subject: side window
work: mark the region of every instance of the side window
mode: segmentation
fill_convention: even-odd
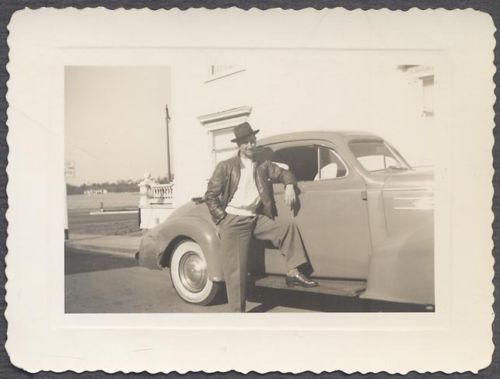
[[[276,150],[273,154],[272,159],[275,163],[286,164],[299,181],[312,181],[339,178],[347,175],[347,171],[345,165],[334,151],[326,147],[315,145],[290,147]]]
[[[317,150],[315,146],[311,145],[309,146],[299,146],[280,149],[275,151],[272,158],[273,162],[285,164],[289,167],[290,171],[294,174],[298,181],[312,181],[317,173],[318,172],[317,159]]]
[[[315,180],[320,180],[340,178],[347,175],[347,170],[344,164],[337,154],[332,150],[322,146],[317,147],[319,150],[320,162],[319,166],[320,168],[314,179]]]

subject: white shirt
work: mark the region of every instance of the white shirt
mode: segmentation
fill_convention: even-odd
[[[232,199],[225,209],[226,213],[243,216],[250,216],[255,215],[257,208],[260,203],[260,196],[256,184],[254,176],[254,163],[251,159],[240,157],[241,170],[240,173],[240,178],[237,189]]]

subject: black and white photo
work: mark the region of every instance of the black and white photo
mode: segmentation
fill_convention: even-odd
[[[343,9],[261,10],[218,9],[163,10],[47,9],[17,11],[9,27],[9,185],[6,317],[9,327],[6,347],[13,364],[28,371],[182,372],[315,372],[338,370],[363,373],[450,372],[478,371],[489,364],[493,349],[492,336],[493,268],[491,226],[494,77],[494,27],[489,15],[471,10],[348,11]]]

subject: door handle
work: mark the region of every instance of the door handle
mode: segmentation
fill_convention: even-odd
[[[361,192],[361,199],[365,201],[367,200],[367,192],[368,191],[364,190],[362,191]]]

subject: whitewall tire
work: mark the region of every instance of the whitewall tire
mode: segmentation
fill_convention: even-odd
[[[208,305],[213,301],[219,290],[219,284],[212,282],[208,276],[207,261],[202,249],[197,243],[191,240],[184,240],[175,247],[171,257],[170,268],[171,279],[175,289],[179,296],[187,302],[200,305]]]

